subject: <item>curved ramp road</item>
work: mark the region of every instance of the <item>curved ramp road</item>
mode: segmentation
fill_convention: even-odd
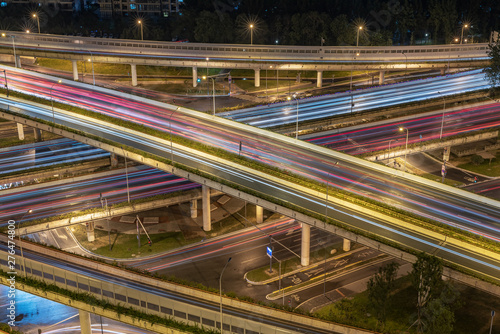
[[[107,152],[76,141],[64,138],[55,140],[48,142],[41,142],[30,145],[25,145],[0,149],[0,176],[7,173],[29,171],[30,169],[37,168],[48,167],[65,163],[69,164],[80,163],[96,159],[106,158],[111,155]]]
[[[340,189],[391,205],[495,240],[500,241],[500,213],[495,201],[471,200],[469,193],[458,195],[406,178],[393,177],[391,172],[378,165],[335,152],[322,149],[309,144],[225,120],[183,109],[176,111],[173,106],[110,91],[73,82],[64,82],[58,89],[58,98],[74,104],[82,104],[95,111],[162,130],[168,134],[171,130],[175,135],[187,138],[236,153],[241,143],[242,155],[323,183],[328,183],[329,187]],[[290,188],[270,182],[262,177],[241,171],[238,166],[234,167],[194,155],[190,152],[174,148],[174,160],[179,162],[274,196],[323,213],[325,209],[324,201]],[[437,248],[456,257],[454,261],[470,267],[487,266],[484,272],[492,270],[498,278],[498,259],[487,259],[477,260],[476,255],[465,257],[459,255],[468,250],[457,249],[452,251],[448,245],[441,245],[439,241],[429,239],[420,235],[411,235],[397,227],[387,227],[384,222],[347,208],[333,206],[328,214],[348,224],[357,224],[363,228],[422,250],[424,243],[431,253]],[[168,140],[162,141],[122,129],[103,127],[101,123],[83,119],[79,116],[71,116],[58,111],[55,115],[56,122],[151,153],[170,158],[170,144]],[[29,74],[17,69],[16,73],[23,73],[23,86],[28,91],[46,93],[43,87],[47,85],[46,76]],[[49,110],[3,99],[0,102],[28,109],[27,115],[48,119],[53,115]]]
[[[326,95],[322,97],[298,99],[298,122],[317,120],[333,116],[344,115],[377,108],[394,106],[403,103],[416,102],[434,98],[485,89],[490,87],[481,70],[476,70],[438,77],[416,80],[349,92]],[[219,116],[261,128],[266,128],[289,124],[295,124],[297,120],[297,101],[293,99],[291,101],[256,107],[218,113]]]
[[[45,186],[41,185],[34,190],[31,186],[29,190],[20,188],[15,191],[0,192],[0,224],[4,224],[10,219],[16,219],[22,217],[27,209],[33,209],[32,213],[25,217],[25,220],[38,219],[75,211],[101,207],[100,194],[107,199],[109,205],[127,201],[127,188],[125,170],[117,170],[115,174],[103,176],[96,174],[94,178],[75,182],[60,182],[56,185]],[[197,188],[199,185],[165,172],[143,166],[129,168],[128,172],[129,182],[129,188],[131,200],[182,190]]]

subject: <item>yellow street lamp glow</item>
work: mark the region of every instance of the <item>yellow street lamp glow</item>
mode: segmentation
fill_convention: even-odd
[[[35,14],[33,14],[33,17],[36,18],[38,16]]]
[[[26,30],[26,33],[30,33],[30,30]]]
[[[138,24],[142,24],[141,20],[138,20]]]
[[[404,129],[405,128],[401,127],[400,126],[399,131],[403,132],[401,131],[404,131]]]
[[[254,24],[250,24],[249,26],[251,33],[251,45],[253,45],[253,32]]]
[[[205,80],[207,79],[207,76],[202,76],[202,79]]]
[[[361,26],[359,26],[359,30],[362,30],[364,28]]]
[[[89,57],[88,62],[91,62],[91,59]]]
[[[5,37],[7,35],[4,33],[2,33],[2,37]]]

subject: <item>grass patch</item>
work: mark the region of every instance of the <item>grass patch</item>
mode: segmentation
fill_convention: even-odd
[[[425,174],[419,174],[418,176],[428,179],[433,181],[440,182],[442,181],[442,177],[428,173],[423,173]],[[465,185],[465,183],[454,180],[452,180],[445,178],[444,183],[444,184],[455,187],[460,187],[464,185]]]
[[[491,166],[489,163],[489,159],[484,159],[486,160],[482,163],[478,165],[471,163],[462,164],[457,167],[468,170],[472,172],[493,177],[497,177],[500,176],[500,153],[498,154],[497,154],[496,158],[492,159]]]
[[[87,242],[86,226],[78,225],[72,226],[72,231],[83,247],[96,254],[109,257],[118,258],[131,258],[139,254],[143,256],[159,253],[177,248],[200,241],[202,239],[192,239],[186,241],[182,233],[178,232],[150,234],[152,245],[148,246],[148,240],[145,234],[141,234],[141,246],[139,250],[136,234],[111,233],[111,237],[112,251],[109,250],[108,239],[108,232],[101,230],[95,230],[95,242]]]

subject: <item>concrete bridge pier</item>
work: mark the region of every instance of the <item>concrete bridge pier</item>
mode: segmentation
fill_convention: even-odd
[[[344,237],[343,242],[343,251],[345,251],[346,252],[351,250],[351,241],[349,239],[345,239]]]
[[[19,140],[24,140],[25,138],[24,133],[24,129],[23,124],[19,123],[17,123],[18,136]]]
[[[42,132],[41,130],[37,128],[33,128],[35,141],[41,141],[42,139]]]
[[[206,231],[210,231],[211,229],[211,222],[210,193],[210,189],[208,186],[202,185],[202,200],[203,222],[203,230]]]
[[[197,67],[193,66],[195,67],[192,67],[193,81],[193,88],[196,88],[197,86],[198,81],[197,83],[198,76],[197,71]]]
[[[322,86],[323,71],[317,71],[317,88],[321,88]]]
[[[198,203],[197,199],[192,199],[190,202],[190,212],[191,218],[197,218],[198,211],[197,208],[197,203]]]
[[[92,334],[91,326],[90,313],[86,311],[82,310],[79,310],[79,315],[81,331],[81,334]]]
[[[95,240],[95,229],[94,222],[92,221],[87,223],[86,222],[86,226],[87,238],[88,242],[94,242]]]
[[[261,224],[263,221],[263,207],[256,205],[256,224]]]
[[[260,87],[260,69],[256,69],[254,70],[255,72],[255,87]]]
[[[77,62],[76,60],[72,60],[73,79],[74,81],[78,81],[79,78],[78,73],[78,69]]]
[[[440,70],[440,74],[443,75],[447,74],[446,73],[446,68],[441,68]]]
[[[21,61],[21,60],[20,56],[17,56],[16,54],[14,61],[15,59],[15,67],[18,68],[22,68]]]
[[[384,83],[385,75],[385,71],[380,71],[379,76],[379,85],[383,85]]]
[[[112,168],[116,168],[118,165],[118,158],[116,154],[114,153],[110,153],[110,164]]]
[[[133,86],[137,86],[137,75],[136,64],[130,64],[131,68],[132,85]]]
[[[310,226],[305,223],[301,223],[302,227],[301,256],[301,265],[304,266],[308,266],[310,262]]]

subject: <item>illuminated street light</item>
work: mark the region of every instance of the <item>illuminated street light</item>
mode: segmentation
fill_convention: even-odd
[[[251,37],[251,45],[253,45],[253,31],[254,25],[252,24],[250,24],[249,29],[250,27]]]
[[[34,19],[35,17],[37,21],[38,31],[39,35],[40,33],[40,26],[39,17],[36,13],[32,15]]]
[[[53,118],[53,131],[54,133],[55,121],[55,115],[53,101],[53,97],[52,93],[53,87],[57,84],[63,83],[62,82],[62,80],[59,80],[53,84],[52,85],[50,89],[49,94],[51,102]]]
[[[138,20],[137,23],[139,24],[141,32],[141,40],[143,40],[143,24],[141,20]]]
[[[227,261],[223,269],[219,278],[219,283],[220,301],[220,322],[221,326],[220,330],[221,334],[223,333],[223,321],[222,302],[222,277],[225,270],[227,266],[231,260],[231,256]]]
[[[352,91],[352,84],[353,68],[352,70],[353,66],[353,62],[355,58],[356,59],[355,57],[360,55],[360,53],[356,53],[356,54],[357,55],[353,56],[351,64],[351,69],[350,84],[350,91]]]
[[[440,134],[440,139],[442,139],[443,130],[444,122],[445,106],[445,98],[438,90],[438,94],[443,98],[443,104],[444,102],[443,109],[442,118]]]
[[[296,101],[296,129],[295,138],[297,141],[298,137],[298,130],[299,112],[299,101],[296,94],[293,94],[292,96]],[[288,95],[287,100],[291,100],[291,97],[289,96]]]
[[[24,257],[23,252],[21,234],[20,225],[25,216],[32,213],[34,211],[30,209],[26,211],[26,212],[18,222],[19,241],[20,248],[21,252],[21,256],[23,264],[23,276],[26,277],[26,270]]]
[[[407,128],[405,127],[401,127],[400,126],[399,131],[402,132],[406,130],[406,143],[405,147],[404,164],[404,170],[406,173],[406,162],[407,154],[408,138],[409,132]]]
[[[359,32],[364,28],[361,26],[359,26],[357,30],[357,38],[356,47],[360,46],[359,45]]]
[[[25,30],[27,31],[25,32],[29,34],[30,32],[30,30]]]
[[[462,44],[463,40],[463,35],[464,29],[467,29],[469,27],[468,24],[464,24],[462,27],[461,32],[460,44]]]

